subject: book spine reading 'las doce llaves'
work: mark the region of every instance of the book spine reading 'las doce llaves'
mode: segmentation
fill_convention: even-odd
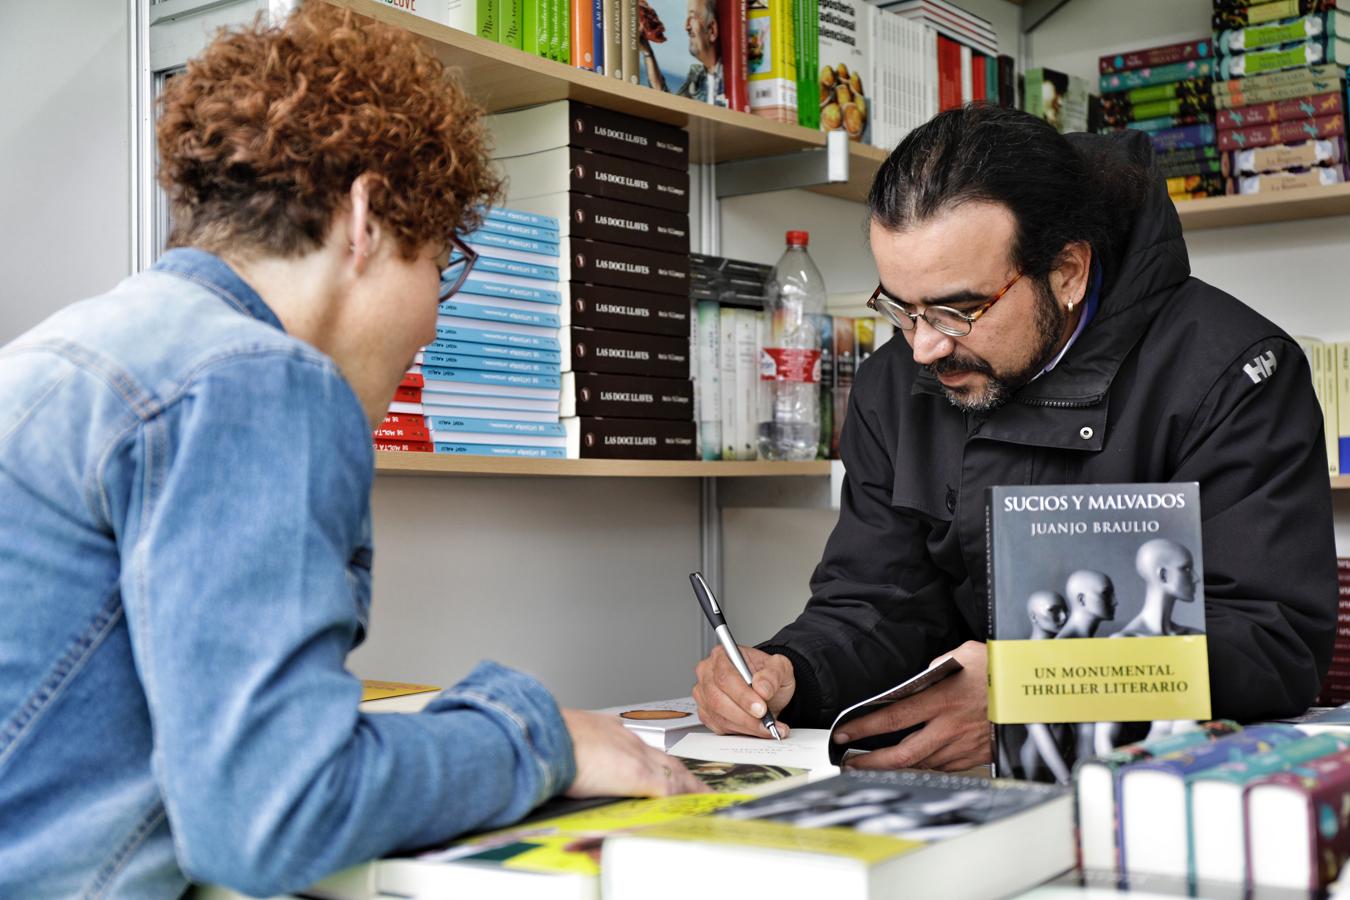
[[[990,488],[987,508],[990,641],[988,645],[989,717],[994,726],[997,774],[1069,784],[1074,762],[1137,740],[1183,730],[1210,716],[1198,484],[1192,483],[1003,486]]]

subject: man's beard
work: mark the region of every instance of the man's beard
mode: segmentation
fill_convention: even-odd
[[[924,367],[935,375],[967,372],[982,374],[986,379],[983,388],[952,389],[939,383],[945,396],[954,406],[966,412],[989,412],[1005,404],[1015,392],[1033,379],[1046,365],[1056,351],[1068,314],[1057,302],[1047,283],[1038,279],[1033,282],[1036,298],[1036,304],[1033,316],[1037,346],[1028,364],[1015,372],[1000,375],[986,362],[976,357],[962,357],[954,353]]]

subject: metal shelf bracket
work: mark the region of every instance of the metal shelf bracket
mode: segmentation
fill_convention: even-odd
[[[824,149],[802,151],[777,156],[725,162],[716,166],[715,188],[717,199],[827,184],[844,183],[849,180],[849,138],[845,131],[827,132],[827,145]]]

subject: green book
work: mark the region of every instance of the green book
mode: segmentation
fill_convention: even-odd
[[[1344,69],[1334,65],[1318,65],[1309,67],[1267,73],[1247,78],[1228,80],[1216,80],[1212,86],[1213,94],[1218,95],[1232,93],[1243,93],[1307,79],[1322,80],[1331,80],[1344,78]]]
[[[1328,732],[1277,746],[1271,750],[1199,772],[1187,779],[1191,874],[1202,881],[1246,881],[1246,854],[1244,848],[1245,817],[1243,803],[1244,790],[1247,785],[1276,772],[1298,771],[1299,765],[1350,747],[1350,729],[1343,733]]]
[[[1166,101],[1184,97],[1197,97],[1208,96],[1211,92],[1211,81],[1205,77],[1129,89],[1125,91],[1109,92],[1103,95],[1103,102],[1122,100],[1132,106],[1147,103]]]
[[[539,8],[540,0],[523,0],[521,16],[521,31],[522,39],[521,48],[526,52],[536,56],[540,56],[539,25]]]
[[[495,42],[500,42],[499,16],[497,8],[498,0],[477,0],[477,35]]]
[[[1334,11],[1306,16],[1288,21],[1223,30],[1217,33],[1214,46],[1222,53],[1235,54],[1328,36],[1343,36],[1350,32],[1350,16]]]
[[[1221,57],[1218,61],[1218,77],[1225,79],[1240,78],[1287,69],[1332,63],[1343,66],[1350,61],[1350,41],[1335,36],[1327,36],[1297,44]]]
[[[555,0],[558,12],[557,29],[559,38],[558,49],[558,61],[571,66],[571,0]]]
[[[498,23],[499,43],[521,49],[523,43],[522,21],[523,15],[522,0],[496,0],[497,6],[496,15]]]
[[[1291,82],[1262,89],[1255,89],[1245,93],[1215,95],[1215,109],[1230,109],[1285,100],[1341,91],[1344,83],[1338,78],[1327,80],[1317,80],[1309,79]]]

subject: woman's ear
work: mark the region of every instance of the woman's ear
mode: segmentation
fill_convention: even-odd
[[[363,174],[354,180],[349,191],[349,201],[350,213],[348,220],[348,232],[349,252],[358,273],[363,272],[372,256],[376,253],[383,238],[382,231],[376,221],[371,215],[369,205],[369,174]]]

